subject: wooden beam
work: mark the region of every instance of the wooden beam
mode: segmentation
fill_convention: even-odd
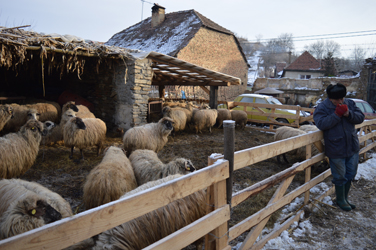
[[[290,203],[297,197],[311,188],[324,180],[331,175],[330,168],[324,172],[310,181],[310,182],[306,183],[300,187],[291,192],[276,202],[267,206],[263,209],[256,213],[229,229],[229,235],[230,239],[234,239],[243,233],[259,223],[265,218],[284,206]]]
[[[223,161],[212,165],[164,184],[141,192],[123,199],[111,202],[98,207],[44,226],[10,238],[0,241],[0,249],[4,250],[17,249],[45,249],[62,249],[114,227],[164,206],[175,200],[180,199],[220,181],[225,182],[225,179],[229,177],[228,161]]]
[[[230,218],[230,209],[229,205],[224,205],[224,206],[214,211],[192,223],[157,242],[156,242],[143,249],[146,250],[154,249],[152,250],[164,250],[168,249],[170,250],[177,249],[175,250],[181,249],[187,246],[195,241],[199,239],[204,235],[208,233],[218,227],[222,224],[227,222]]]

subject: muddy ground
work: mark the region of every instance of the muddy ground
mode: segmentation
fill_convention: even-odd
[[[51,146],[42,146],[35,164],[20,178],[25,180],[37,182],[64,197],[71,205],[75,214],[86,210],[82,202],[82,188],[86,175],[102,160],[102,155],[97,156],[95,148],[90,148],[84,151],[85,160],[78,162],[79,150],[75,151],[73,160],[69,159],[70,150],[59,143]],[[214,128],[211,134],[207,131],[197,135],[189,130],[179,133],[174,137],[170,136],[167,145],[157,154],[163,162],[167,162],[176,157],[189,158],[196,168],[200,169],[207,166],[208,157],[213,153],[223,154],[224,137],[222,129]],[[256,183],[289,167],[299,159],[289,156],[290,164],[279,164],[275,158],[269,159],[234,172],[234,192]],[[275,186],[233,208],[230,226],[234,225],[264,207],[268,202],[277,186]],[[235,129],[235,151],[253,147],[272,142],[274,134],[260,131],[248,126],[243,130]],[[338,212],[331,208],[324,207],[327,211],[327,215],[311,214],[312,221],[322,228],[337,228],[343,221],[335,220],[331,214]],[[359,210],[367,212],[374,217],[375,213],[373,207],[364,203],[367,199],[362,192],[363,185],[354,184],[359,192],[355,197],[362,204]],[[105,144],[106,146],[122,144],[121,134],[108,134]],[[304,173],[299,173],[295,178],[290,190],[304,183]],[[321,234],[322,240],[332,241],[332,236],[341,237],[341,230],[332,235]],[[312,168],[312,178],[328,168],[327,166]],[[267,226],[271,226],[278,216],[277,212],[271,219]],[[304,241],[311,241],[308,234]],[[376,243],[375,235],[373,235],[372,242]],[[237,240],[231,242],[232,246],[236,245]],[[245,237],[241,236],[239,240]]]

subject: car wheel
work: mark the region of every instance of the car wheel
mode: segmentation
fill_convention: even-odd
[[[277,118],[276,121],[282,123],[289,123],[287,119],[281,118]]]

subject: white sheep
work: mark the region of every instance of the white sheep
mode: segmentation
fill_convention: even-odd
[[[211,132],[211,128],[215,125],[216,121],[218,115],[217,110],[207,109],[201,109],[203,110],[198,110],[193,113],[192,120],[191,122],[197,134],[199,131],[201,134],[203,129],[209,129],[210,134]]]
[[[62,112],[64,113],[66,110],[71,109],[76,112],[76,116],[82,118],[96,118],[95,116],[86,106],[82,105],[76,105],[74,101],[69,101],[63,105]]]
[[[231,120],[235,121],[235,125],[239,125],[241,129],[244,129],[246,125],[248,120],[247,113],[245,111],[241,110],[231,110]]]
[[[10,119],[14,118],[13,111],[13,107],[9,105],[0,105],[0,132],[3,129],[5,125]]]
[[[303,125],[299,127],[299,129],[308,133],[308,132],[312,132],[317,131],[319,130],[316,125]]]
[[[173,129],[173,125],[174,121],[168,117],[164,117],[157,122],[159,123],[150,123],[140,126],[131,128],[124,133],[123,140],[124,147],[128,157],[132,151],[139,149],[149,149],[158,152],[161,150],[168,141],[168,136]]]
[[[172,119],[173,119],[174,123],[173,124],[173,130],[172,132],[173,136],[176,132],[180,131],[182,131],[185,129],[187,122],[187,118],[186,113],[181,109],[183,108],[172,108],[168,106],[167,106],[163,108],[162,112],[164,117],[168,117]]]
[[[3,128],[5,133],[6,132],[15,132],[19,131],[22,126],[28,121],[26,120],[33,119],[40,120],[40,113],[34,108],[23,105],[14,104],[10,104],[13,110],[13,115],[14,117],[7,122]]]
[[[101,162],[96,167],[91,170],[86,179],[83,189],[83,198],[86,209],[90,209],[115,200],[119,199],[123,194],[137,188],[137,183],[132,166],[123,149],[113,146],[112,146],[107,149]]]
[[[206,214],[206,192],[202,190],[181,199],[172,202],[165,206],[134,219],[102,233],[98,235],[98,239],[96,245],[93,249],[97,250],[101,249],[120,249],[135,250],[144,248],[149,245],[184,227],[202,217]],[[171,175],[162,179],[149,182],[127,193],[119,199],[132,195],[174,179],[181,177],[183,175],[176,174],[178,175]]]
[[[72,118],[77,116],[75,111],[71,109],[68,109],[62,113],[62,116],[60,120],[60,123],[53,128],[43,139],[42,141],[44,145],[48,145],[54,143],[56,143],[63,140],[63,128],[67,121]]]
[[[79,117],[74,117],[67,121],[63,128],[63,138],[65,146],[71,147],[71,151],[70,158],[73,159],[73,151],[75,146],[80,149],[81,156],[81,160],[85,159],[84,158],[83,153],[83,149],[92,146],[97,146],[97,155],[99,155],[106,137],[107,128],[105,123],[101,119],[97,118],[86,118],[82,119]]]
[[[4,239],[33,229],[66,217],[73,216],[72,211],[69,203],[58,194],[53,192],[39,184],[34,182],[30,182],[18,179],[2,179],[0,183],[0,239]]]
[[[183,158],[177,158],[165,164],[159,159],[157,153],[151,150],[136,150],[132,152],[129,158],[132,165],[137,182],[138,185],[141,185],[147,182],[152,181],[166,177],[170,175],[179,174],[187,174],[196,170],[191,161],[187,159]]]
[[[276,129],[276,132],[274,136],[274,140],[277,141],[287,139],[293,137],[303,135],[307,133],[303,130],[299,130],[299,129],[286,126],[283,126]],[[295,155],[303,159],[305,159],[306,151],[305,152],[305,147],[303,147],[287,152],[287,154],[291,155]],[[286,163],[289,163],[287,159],[285,154],[283,154],[283,157]],[[277,156],[277,160],[280,164],[280,155]]]
[[[26,104],[25,106],[28,108],[37,110],[39,114],[39,119],[41,122],[48,121],[53,121],[54,123],[58,123],[60,119],[61,113],[61,108],[59,104],[55,102],[43,102],[45,103],[40,103]]]
[[[29,169],[34,163],[38,153],[40,144],[42,137],[46,132],[43,123],[33,119],[28,121],[27,121],[25,125],[21,127],[20,131],[16,133],[10,133],[0,138],[0,178],[11,178],[16,177],[21,175]]]
[[[219,109],[217,110],[218,114],[216,122],[218,124],[218,128],[219,128],[223,125],[223,121],[226,120],[230,120],[232,119],[231,112],[230,110],[226,109]]]

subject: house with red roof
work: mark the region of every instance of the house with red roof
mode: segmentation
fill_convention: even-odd
[[[306,51],[301,55],[297,58],[297,59],[284,69],[281,77],[284,78],[303,79],[307,79],[320,77],[324,76],[325,72],[325,71],[320,62],[320,61],[315,58],[307,51]]]
[[[105,44],[132,49],[142,50],[147,52],[152,51],[164,54],[208,69],[214,71],[237,77],[241,79],[241,84],[234,86],[224,86],[219,88],[219,99],[223,99],[222,93],[233,96],[225,98],[230,100],[245,91],[247,85],[249,64],[237,38],[234,33],[219,25],[193,9],[182,11],[169,13],[165,14],[165,8],[155,3],[152,9],[152,16],[113,35]]]

